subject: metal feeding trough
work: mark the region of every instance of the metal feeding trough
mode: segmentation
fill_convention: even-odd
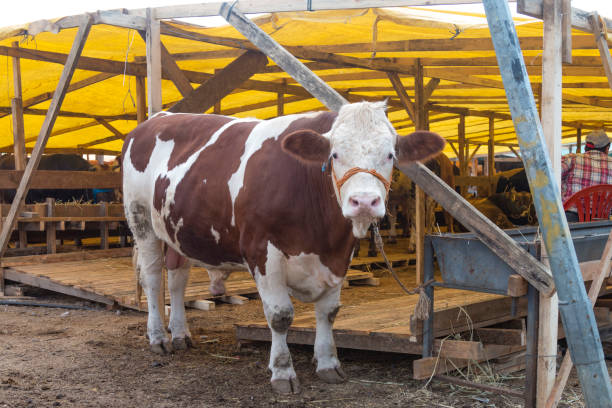
[[[489,249],[472,233],[462,233],[460,234],[445,234],[428,236],[434,251],[442,277],[442,282],[435,282],[438,286],[506,295],[508,292],[508,282],[510,275],[515,273],[507,264]],[[570,231],[579,262],[599,260],[603,252],[612,225],[612,221],[596,221],[598,222],[578,223],[570,224]],[[505,230],[505,232],[539,260],[541,256],[541,242],[537,227],[528,227],[519,229]]]
[[[507,295],[510,276],[516,273],[508,264],[494,253],[473,233],[429,235],[425,237],[424,282],[434,278],[434,261],[436,259],[443,279],[434,283],[425,290],[433,301],[433,286],[437,286],[498,294]],[[612,226],[612,221],[598,221],[585,223],[573,223],[569,225],[571,235],[579,262],[600,260]],[[537,290],[528,284],[527,297],[527,325],[525,403],[527,407],[534,407],[536,398],[537,334],[539,307],[539,299]],[[541,260],[541,238],[537,227],[518,228],[504,231],[537,259]],[[434,337],[433,305],[430,310],[429,319],[423,323],[423,357],[432,356]],[[511,315],[516,316],[518,297],[512,297]]]

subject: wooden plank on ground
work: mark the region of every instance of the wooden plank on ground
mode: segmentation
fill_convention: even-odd
[[[113,299],[106,296],[102,296],[91,292],[58,283],[48,278],[31,275],[23,272],[18,271],[12,268],[4,268],[4,274],[6,279],[26,284],[35,287],[43,288],[44,289],[101,303],[111,305],[115,303]]]

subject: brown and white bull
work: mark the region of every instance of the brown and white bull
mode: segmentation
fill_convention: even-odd
[[[299,385],[285,338],[293,319],[291,295],[302,301],[315,302],[317,323],[314,356],[317,361],[317,373],[322,380],[333,383],[344,381],[332,334],[332,325],[339,308],[340,289],[351,259],[354,239],[365,235],[370,224],[384,215],[386,198],[394,160],[402,162],[426,159],[438,153],[444,145],[443,138],[428,132],[418,132],[399,140],[386,116],[384,103],[363,103],[344,105],[338,113],[324,112],[284,116],[265,121],[210,115],[161,113],[139,126],[127,136],[123,150],[124,199],[126,215],[138,249],[137,269],[148,299],[148,336],[153,351],[160,353],[187,347],[191,342],[184,311],[184,292],[191,263],[202,264],[208,268],[215,291],[223,292],[221,277],[240,266],[248,268],[255,279],[272,336],[269,367],[273,389],[285,393],[298,391]],[[171,342],[167,337],[157,305],[163,260],[167,265],[171,305],[170,323]],[[162,241],[168,246],[165,256],[162,252]]]

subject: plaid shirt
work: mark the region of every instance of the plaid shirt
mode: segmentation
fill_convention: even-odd
[[[612,158],[606,154],[596,150],[591,150],[583,154],[569,154],[562,157],[562,176],[561,189],[562,201],[564,202],[573,194],[587,187],[600,184],[612,184]]]

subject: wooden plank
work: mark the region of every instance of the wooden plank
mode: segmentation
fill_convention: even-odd
[[[243,296],[237,295],[224,295],[214,298],[224,303],[232,304],[237,305],[241,305],[246,303],[250,300],[249,299]]]
[[[477,328],[474,337],[483,343],[488,344],[514,345],[521,346],[526,346],[526,331],[522,329],[487,328]]]
[[[185,306],[191,308],[208,311],[216,309],[215,308],[215,302],[207,300],[201,299],[197,300],[193,300],[187,301],[185,302]]]
[[[550,273],[544,266],[487,218],[475,209],[462,197],[437,177],[423,165],[419,163],[398,166],[408,177],[416,183],[448,212],[463,225],[477,234],[482,241],[514,270],[526,279],[541,292],[549,295],[554,292],[554,284]]]
[[[92,260],[101,258],[116,257],[124,257],[131,256],[132,252],[132,248],[126,247],[128,248],[117,248],[106,250],[83,251],[66,253],[61,253],[46,255],[39,255],[3,258],[0,266],[5,267],[11,267],[16,268],[20,266],[36,264],[46,264],[60,262]]]
[[[179,101],[168,110],[172,112],[180,112],[201,113],[206,111],[218,101],[235,89],[246,80],[259,71],[267,64],[267,58],[261,53],[254,51],[248,51],[233,61],[227,66],[217,73],[210,79],[198,87],[187,97]]]
[[[6,279],[26,284],[31,286],[38,287],[48,290],[97,302],[110,305],[114,304],[114,300],[108,297],[99,295],[91,292],[76,288],[63,285],[59,283],[55,282],[50,279],[42,277],[34,276],[16,270],[12,268],[4,268],[4,277]]]
[[[147,72],[148,109],[148,117],[150,118],[156,113],[162,110],[162,95],[161,80],[162,76],[161,67],[161,57],[160,22],[149,7],[146,12],[146,50]]]
[[[572,64],[572,37],[571,14],[571,0],[562,0],[561,10],[562,20],[562,64]]]
[[[413,361],[413,379],[420,380],[426,379],[434,375],[441,374],[458,369],[463,368],[478,361],[462,359],[447,359],[451,361],[446,362],[444,358],[440,357],[426,357]],[[524,347],[522,346],[504,346],[504,348],[489,352],[488,355],[488,359],[496,358],[519,351]]]
[[[7,217],[7,221],[3,225],[0,235],[0,258],[5,253],[11,233],[15,225],[17,214],[29,189],[33,170],[38,167],[41,156],[58,114],[61,105],[80,56],[91,27],[92,19],[88,15],[81,24],[77,33],[70,53],[59,81],[53,98],[44,121],[30,161],[28,162]]]
[[[342,104],[346,103],[345,99],[310,71],[298,60],[241,13],[236,7],[232,7],[228,3],[224,3],[219,10],[219,14],[223,17],[254,44],[263,52],[274,61],[315,97],[331,110],[337,111]]]
[[[112,172],[69,171],[39,170],[34,170],[31,174],[30,188],[37,189],[65,189],[88,188],[122,188],[122,173]],[[17,189],[20,181],[25,171],[5,170],[0,170],[0,189]]]

